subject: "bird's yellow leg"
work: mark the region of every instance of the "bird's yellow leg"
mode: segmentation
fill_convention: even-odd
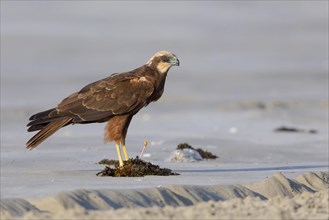
[[[125,140],[121,140],[121,144],[126,161],[127,160],[129,160],[129,158],[125,144]]]
[[[119,166],[122,167],[123,166],[123,162],[121,153],[119,143],[115,143],[118,156],[119,162]]]

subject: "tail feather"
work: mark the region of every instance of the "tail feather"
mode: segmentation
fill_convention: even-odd
[[[28,130],[29,132],[43,129],[45,127],[50,123],[53,121],[67,118],[67,116],[63,116],[58,114],[55,108],[53,108],[33,115],[29,118],[30,122],[27,124]]]
[[[29,132],[37,131],[42,129],[47,126],[50,122],[46,123],[48,122],[44,123],[40,123],[35,125],[27,125],[30,126],[27,130]]]
[[[52,118],[50,117],[48,118],[36,119],[32,121],[31,121],[27,124],[28,128],[30,126],[32,127],[36,125],[46,125],[55,120],[67,118],[68,117],[56,117]]]
[[[35,114],[30,117],[29,120],[31,120],[44,119],[49,118],[49,114],[54,111],[57,111],[55,110],[57,109],[54,108],[41,112]]]
[[[30,150],[31,150],[36,147],[46,139],[57,131],[64,126],[65,126],[71,123],[72,122],[72,118],[61,118],[63,119],[58,119],[50,122],[46,125],[35,135],[26,143],[26,148]]]

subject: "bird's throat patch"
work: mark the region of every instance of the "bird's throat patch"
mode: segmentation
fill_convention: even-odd
[[[164,73],[167,72],[170,67],[170,64],[165,62],[160,62],[159,64],[158,62],[157,69],[160,73]]]

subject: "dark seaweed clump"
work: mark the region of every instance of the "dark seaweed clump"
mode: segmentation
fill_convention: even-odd
[[[112,166],[117,167],[119,166],[119,161],[117,160],[110,159],[112,160],[108,159],[102,159],[102,160],[97,163],[100,164]]]
[[[135,158],[131,158],[128,160],[122,162],[124,163],[122,167],[119,167],[119,162],[116,160],[110,160],[104,159],[98,163],[103,164],[107,164],[104,169],[100,172],[95,175],[99,176],[103,176],[122,177],[141,177],[149,175],[165,176],[174,175],[179,175],[178,173],[172,172],[173,171],[167,168],[161,168],[157,165],[153,165],[152,163],[143,161],[137,157]]]
[[[318,131],[313,129],[309,130],[307,130],[291,127],[287,127],[283,126],[278,128],[277,129],[276,127],[275,132],[285,132],[300,133],[305,133],[316,134],[317,132]]]
[[[203,150],[204,149],[198,148],[194,148],[190,145],[187,143],[181,143],[183,144],[179,144],[176,149],[183,149],[187,148],[192,149],[198,152],[202,158],[207,159],[214,159],[218,158],[218,156],[211,153],[211,152]]]

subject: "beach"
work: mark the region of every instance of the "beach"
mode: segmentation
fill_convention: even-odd
[[[41,2],[1,1],[1,219],[103,219],[229,219],[328,219],[328,18],[328,1],[253,2],[115,2],[61,1]],[[160,100],[142,109],[133,119],[129,128],[126,143],[130,158],[140,156],[145,139],[149,144],[141,159],[181,174],[176,176],[108,177],[95,176],[105,167],[97,163],[103,159],[117,159],[115,144],[103,142],[104,123],[68,126],[60,130],[31,152],[26,149],[24,144],[35,134],[25,131],[30,115],[55,107],[64,98],[88,84],[114,73],[128,71],[146,63],[151,56],[160,49],[176,53],[181,65],[169,71],[163,96]],[[182,142],[209,151],[218,156],[216,160],[186,161],[171,161],[170,156]]]

